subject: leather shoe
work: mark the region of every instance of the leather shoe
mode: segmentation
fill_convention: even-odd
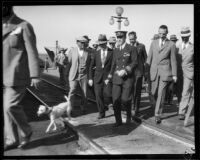
[[[127,117],[126,122],[126,124],[130,124],[131,122],[131,117]]]
[[[4,151],[6,151],[17,148],[18,147],[18,143],[13,143],[9,144],[5,144],[4,147]]]
[[[108,106],[105,106],[104,111],[108,111],[109,110]]]
[[[160,124],[161,122],[161,118],[158,116],[156,116],[155,119],[156,124]]]
[[[32,137],[32,131],[29,135],[23,138],[22,139],[22,140],[19,146],[17,147],[20,148],[24,148],[30,141],[31,135]]]
[[[122,123],[116,123],[112,126],[115,128],[118,127],[122,125]]]
[[[98,119],[100,119],[105,118],[105,114],[101,114],[103,115],[99,114]]]
[[[183,114],[179,114],[179,120],[184,120],[185,119],[185,115]]]

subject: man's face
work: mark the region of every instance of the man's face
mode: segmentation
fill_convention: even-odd
[[[106,49],[107,43],[102,43],[104,44],[99,44],[99,48],[102,49]]]
[[[162,28],[159,28],[158,34],[159,32],[159,37],[164,40],[166,38],[167,34],[167,30]]]
[[[126,37],[124,36],[119,36],[118,38],[117,36],[117,41],[118,45],[123,45],[125,43],[126,39]]]
[[[111,48],[111,49],[115,48],[115,44],[117,43],[109,43],[109,44]]]
[[[189,36],[187,37],[181,37],[183,42],[186,43],[189,41]]]
[[[87,43],[83,42],[77,41],[77,46],[78,44],[79,49],[84,49],[86,45],[85,44]]]
[[[130,34],[129,36],[129,40],[130,44],[135,44],[136,42],[137,37],[133,34]]]

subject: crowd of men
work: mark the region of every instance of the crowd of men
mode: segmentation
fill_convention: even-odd
[[[90,40],[87,35],[76,38],[76,46],[66,50],[62,48],[54,59],[59,67],[60,77],[62,84],[69,83],[69,116],[73,110],[73,103],[77,87],[80,86],[82,94],[82,101],[80,107],[83,113],[87,113],[87,90],[93,88],[99,113],[98,119],[105,118],[106,112],[110,106],[113,106],[116,123],[114,123],[114,127],[118,127],[122,125],[121,109],[126,110],[126,123],[130,123],[133,117],[138,116],[140,109],[141,89],[144,81],[148,82],[148,89],[151,105],[155,107],[155,123],[158,124],[162,122],[162,111],[165,103],[171,103],[173,98],[173,93],[178,97],[179,109],[178,113],[180,120],[184,120],[188,105],[194,94],[193,79],[194,66],[193,61],[193,53],[194,55],[193,45],[189,40],[192,31],[187,27],[183,27],[180,32],[182,42],[177,48],[175,44],[177,40],[175,35],[170,35],[170,41],[167,37],[168,29],[167,25],[161,25],[158,29],[158,34],[154,36],[147,56],[145,45],[137,41],[137,35],[135,31],[128,32],[126,31],[115,31],[116,37],[110,37],[108,40],[105,34],[100,34],[92,49],[89,45]],[[23,111],[21,102],[27,86],[31,85],[38,88],[40,80],[40,74],[38,58],[38,52],[36,46],[36,40],[33,28],[29,23],[21,19],[14,14],[11,6],[3,6],[3,17],[2,21],[3,27],[2,39],[3,43],[3,61],[4,109],[4,135],[5,137],[4,150],[15,148],[22,148],[27,145],[32,134],[32,130]],[[126,42],[127,35],[130,43]],[[19,137],[21,137],[21,143],[19,143]]]
[[[68,64],[63,74],[67,75],[69,83],[69,97],[71,110],[73,109],[72,102],[73,102],[76,88],[80,85],[83,96],[83,100],[81,106],[82,112],[85,113],[87,108],[87,90],[93,88],[99,113],[97,118],[100,119],[105,118],[105,114],[109,107],[113,106],[116,122],[113,126],[118,126],[122,125],[121,110],[125,110],[127,113],[126,123],[130,123],[131,119],[139,115],[142,85],[147,82],[148,86],[149,99],[152,106],[155,107],[155,123],[157,124],[161,123],[162,117],[162,112],[164,105],[172,105],[174,95],[177,96],[179,108],[179,119],[184,120],[188,105],[193,94],[193,45],[188,41],[191,34],[189,27],[182,27],[180,34],[182,41],[181,45],[176,46],[177,39],[176,35],[171,35],[169,40],[167,37],[168,29],[167,25],[161,25],[158,30],[158,34],[154,35],[147,57],[145,45],[137,41],[137,35],[135,31],[128,32],[126,31],[115,31],[116,37],[110,37],[108,40],[105,34],[100,34],[97,41],[93,44],[93,48],[89,47],[90,40],[88,36],[82,36],[76,39],[77,47],[73,47],[68,50],[65,55],[65,63]],[[125,42],[128,35],[129,43]]]

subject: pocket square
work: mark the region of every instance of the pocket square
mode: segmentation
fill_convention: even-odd
[[[22,30],[22,28],[21,27],[17,27],[15,30],[10,33],[10,35],[20,34]]]

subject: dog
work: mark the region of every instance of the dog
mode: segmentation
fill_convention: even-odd
[[[57,129],[57,125],[56,120],[59,120],[61,123],[61,127],[63,127],[64,129],[65,125],[64,123],[65,119],[61,117],[66,113],[67,113],[69,119],[71,118],[68,111],[69,109],[69,100],[67,96],[64,96],[64,97],[66,100],[66,102],[64,102],[52,107],[44,106],[46,105],[40,105],[38,109],[37,114],[39,116],[46,114],[48,115],[50,119],[50,123],[47,128],[46,131],[47,134],[50,130],[52,126],[54,126],[53,131],[56,131]]]

